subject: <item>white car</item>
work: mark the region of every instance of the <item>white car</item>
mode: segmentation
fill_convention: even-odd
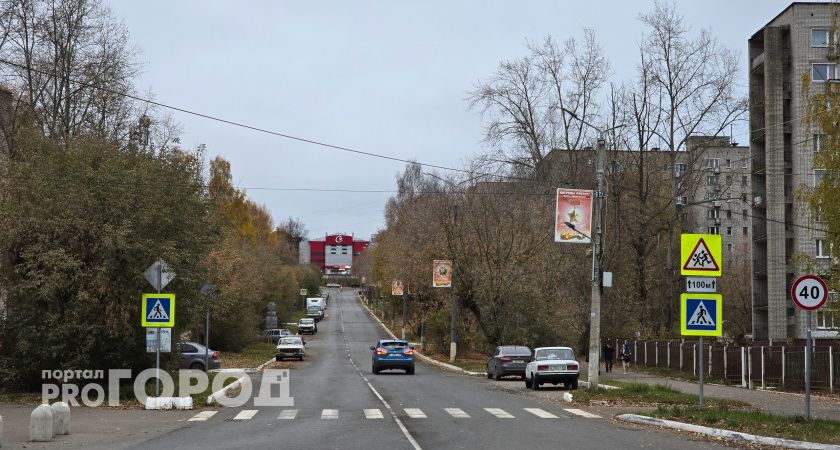
[[[296,336],[288,336],[280,338],[276,347],[276,361],[280,361],[286,358],[296,358],[302,361],[305,355],[305,342],[302,337]]]
[[[527,364],[525,370],[525,387],[538,390],[541,384],[548,383],[556,385],[562,382],[567,389],[578,389],[579,366],[572,349],[568,347],[541,347],[535,349],[532,361]]]

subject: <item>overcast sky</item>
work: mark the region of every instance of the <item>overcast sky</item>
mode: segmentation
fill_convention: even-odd
[[[652,2],[634,1],[356,1],[270,1],[147,0],[109,2],[116,15],[125,21],[145,68],[137,84],[141,91],[151,90],[160,102],[279,132],[371,152],[447,166],[459,166],[472,156],[483,151],[481,116],[468,108],[467,92],[492,73],[500,61],[525,55],[524,43],[550,34],[560,41],[572,36],[581,37],[583,28],[593,28],[613,66],[611,77],[618,82],[633,78],[642,30],[637,14],[652,9]],[[267,207],[278,222],[289,216],[301,218],[314,238],[332,232],[352,233],[366,239],[383,225],[382,207],[390,194],[273,191],[256,188],[297,188],[391,190],[402,163],[341,152],[174,113],[184,132],[184,146],[207,145],[209,157],[220,155],[232,162],[235,181],[251,198]],[[791,3],[783,0],[681,0],[677,7],[692,28],[710,27],[722,44],[740,53],[745,68],[747,38]],[[741,135],[735,139],[744,144],[748,137]]]

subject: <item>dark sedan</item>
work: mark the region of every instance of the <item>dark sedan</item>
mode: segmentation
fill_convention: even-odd
[[[486,373],[488,378],[494,378],[498,380],[505,376],[514,375],[524,378],[526,365],[531,361],[531,350],[526,346],[510,345],[512,346],[500,346],[495,348],[493,355],[488,359]]]

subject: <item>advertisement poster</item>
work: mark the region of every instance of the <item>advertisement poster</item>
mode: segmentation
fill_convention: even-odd
[[[392,295],[397,296],[402,296],[404,292],[402,280],[394,279],[392,281],[392,288],[391,286]]]
[[[555,227],[555,242],[591,244],[592,204],[593,192],[589,190],[563,189],[557,188]]]
[[[160,328],[146,327],[146,342],[147,352],[152,353],[156,353],[157,339],[157,333],[159,329],[161,331],[160,350],[163,353],[167,353],[171,352],[171,328]]]
[[[452,286],[452,262],[449,260],[435,260],[433,264],[433,287],[439,288],[450,287]]]

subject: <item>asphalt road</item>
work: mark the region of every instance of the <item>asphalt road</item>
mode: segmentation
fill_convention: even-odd
[[[572,407],[501,388],[496,381],[446,372],[418,362],[413,376],[391,371],[376,376],[371,373],[371,345],[386,335],[361,306],[352,291],[345,289],[339,296],[337,290],[331,297],[327,318],[319,324],[319,334],[307,339],[307,360],[290,371],[290,392],[295,406],[254,406],[251,401],[240,407],[220,409],[202,421],[186,422],[185,426],[130,448],[205,448],[221,449],[264,448],[362,449],[513,448],[584,448],[588,449],[665,448],[671,449],[722,448],[717,443],[691,440],[689,435],[619,424],[603,417],[593,417],[584,410],[569,411]],[[254,396],[259,390],[259,377],[254,376]]]

